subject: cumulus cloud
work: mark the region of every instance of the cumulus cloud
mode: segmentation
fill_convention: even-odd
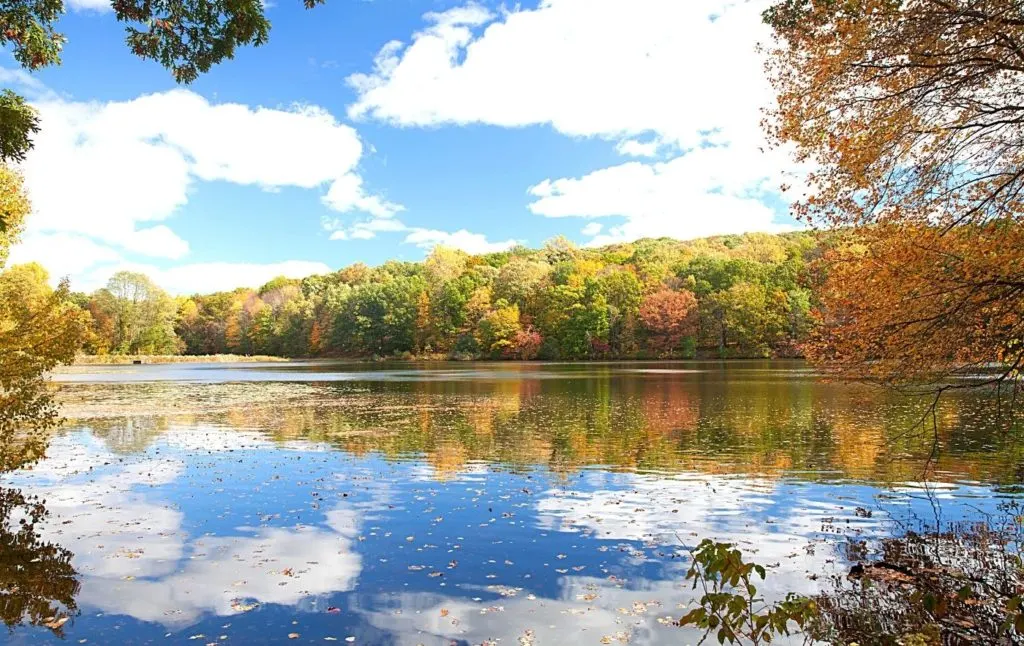
[[[99,244],[86,237],[65,233],[53,233],[51,234],[30,234],[25,236],[20,243],[12,248],[10,256],[10,264],[16,264],[35,261],[43,265],[50,273],[52,277],[57,278],[70,275],[77,275],[98,264],[121,261],[121,255],[115,250],[107,246]]]
[[[348,112],[352,117],[370,117],[404,125],[487,123],[506,126],[549,124],[564,134],[614,137],[654,132],[687,148],[707,139],[761,138],[756,111],[771,98],[754,45],[769,34],[759,17],[767,1],[740,3],[711,0],[680,2],[673,0],[544,0],[537,9],[511,11],[499,17],[475,5],[425,15],[428,25],[407,44],[391,41],[380,50],[370,74],[354,74],[347,79],[359,96]]]
[[[274,275],[329,271],[325,264],[294,260],[272,264],[196,263],[161,268],[151,267],[149,259],[180,260],[189,254],[189,244],[172,229],[169,221],[187,202],[198,182],[221,181],[273,191],[286,187],[324,190],[323,203],[339,212],[364,212],[376,217],[391,216],[403,207],[367,191],[357,169],[364,147],[356,131],[319,107],[300,104],[278,109],[230,103],[214,103],[191,91],[177,90],[141,96],[128,101],[80,102],[60,98],[20,72],[0,69],[0,77],[32,90],[43,123],[33,149],[21,167],[34,210],[22,243],[12,251],[12,262],[40,261],[56,277],[71,274],[77,288],[97,287],[116,269],[138,267],[172,291],[223,289],[260,282]]]
[[[404,126],[487,124],[508,127],[546,125],[565,135],[603,138],[617,142],[616,151],[628,157],[655,157],[664,149],[675,156],[666,163],[631,163],[597,170],[581,178],[550,178],[531,187],[533,213],[550,217],[625,217],[626,223],[591,242],[600,243],[653,235],[692,237],[714,233],[778,229],[776,208],[784,203],[778,192],[782,174],[797,172],[784,151],[768,150],[761,128],[762,109],[771,105],[772,95],[756,45],[771,36],[759,17],[768,0],[737,3],[726,0],[635,0],[543,0],[537,8],[491,13],[475,5],[425,15],[426,26],[407,42],[391,41],[380,50],[369,73],[351,75],[347,82],[358,93],[348,115]],[[707,164],[717,173],[736,166],[737,178],[709,181]]]
[[[574,217],[595,218],[623,216],[626,221],[600,234],[601,227],[586,226],[583,234],[593,236],[589,244],[598,245],[666,235],[684,239],[711,235],[755,231],[776,232],[789,229],[793,226],[778,222],[776,210],[765,202],[773,195],[772,187],[782,182],[782,173],[761,167],[751,159],[736,158],[728,148],[720,147],[688,153],[667,162],[651,164],[631,162],[595,171],[582,177],[545,180],[529,188],[529,193],[535,200],[527,207],[534,213],[548,217]]]
[[[298,105],[287,109],[254,108],[239,104],[213,104],[192,91],[174,90],[120,102],[86,103],[50,99],[37,103],[43,128],[22,168],[36,214],[29,225],[33,231],[76,232],[143,255],[177,257],[188,251],[182,240],[172,241],[170,228],[152,228],[148,223],[165,220],[188,201],[188,192],[196,180],[217,180],[269,189],[291,186],[310,189],[330,183],[325,203],[341,210],[364,209],[370,212],[401,208],[364,192],[361,179],[353,173],[362,155],[362,144],[354,128],[337,122],[325,109]]]

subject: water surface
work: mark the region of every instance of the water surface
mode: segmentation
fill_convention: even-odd
[[[376,644],[694,644],[700,635],[671,625],[695,597],[684,579],[690,548],[704,537],[735,542],[770,570],[765,594],[813,593],[845,574],[849,546],[908,527],[995,512],[1020,481],[1019,429],[998,416],[990,397],[960,395],[941,402],[935,427],[917,424],[928,402],[859,386],[819,383],[803,364],[792,362],[560,364],[354,364],[306,363],[75,367],[57,374],[68,423],[33,469],[4,475],[2,486],[44,499],[47,512],[39,545],[0,541],[2,616],[12,629],[0,641],[12,643],[339,643]],[[57,628],[42,625],[62,603],[72,608],[71,618]]]

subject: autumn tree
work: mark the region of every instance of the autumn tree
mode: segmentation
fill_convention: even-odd
[[[640,306],[639,318],[648,334],[651,348],[660,355],[670,356],[679,350],[685,338],[693,336],[697,329],[696,321],[697,301],[692,292],[664,289],[648,295]]]
[[[422,290],[417,298],[416,307],[416,316],[414,338],[414,344],[417,351],[421,352],[430,348],[430,333],[431,328],[430,313],[430,298],[427,290]]]
[[[795,146],[797,160],[809,168],[806,193],[797,196],[796,212],[807,221],[829,227],[855,227],[840,237],[826,259],[825,281],[821,290],[821,333],[809,348],[812,357],[831,372],[897,385],[919,383],[938,385],[998,361],[1003,367],[995,379],[1014,378],[1024,358],[1024,245],[1022,239],[1024,172],[1024,3],[999,0],[853,0],[842,2],[783,0],[764,13],[778,39],[769,49],[769,72],[777,94],[777,107],[766,122],[776,143]]]
[[[520,247],[508,252],[475,256],[443,248],[419,263],[391,261],[373,269],[359,264],[332,273],[300,279],[277,277],[257,289],[243,288],[174,299],[174,331],[181,343],[167,349],[193,354],[242,353],[295,357],[436,354],[464,357],[559,358],[629,357],[664,353],[659,336],[650,334],[638,317],[645,294],[684,289],[695,293],[699,311],[701,350],[743,357],[797,353],[808,331],[808,313],[815,296],[804,284],[805,262],[819,251],[815,236],[803,233],[781,235],[724,236],[685,242],[663,239],[620,244],[600,249],[577,249],[562,241],[537,251]],[[122,330],[131,313],[114,307],[109,288],[74,301],[91,314],[92,328],[85,350],[93,353],[125,352]],[[659,260],[646,265],[651,285],[644,285],[633,262],[640,257]],[[692,352],[690,345],[673,351]]]
[[[57,412],[45,378],[46,373],[58,365],[71,363],[84,337],[87,317],[71,300],[67,281],[62,281],[56,291],[49,286],[47,274],[38,264],[13,266],[0,273],[0,472],[19,467],[40,457],[46,446],[46,432],[57,423]],[[6,263],[10,244],[17,240],[30,206],[22,188],[20,175],[0,164],[0,212],[4,225],[0,232],[0,268]]]
[[[494,310],[485,315],[478,324],[479,343],[482,351],[496,357],[511,355],[516,344],[516,339],[521,331],[519,306],[515,304],[510,305],[503,301],[499,301],[495,306]]]

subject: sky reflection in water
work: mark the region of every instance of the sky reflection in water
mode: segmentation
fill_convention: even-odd
[[[751,363],[741,367],[688,364],[453,367],[428,372],[344,366],[345,384],[318,378],[339,366],[217,368],[220,380],[207,380],[212,371],[179,366],[166,369],[173,381],[162,381],[160,367],[145,366],[149,380],[114,380],[117,369],[104,368],[102,383],[90,383],[77,371],[63,395],[72,419],[34,470],[5,475],[3,485],[45,497],[49,513],[43,538],[69,550],[79,576],[78,615],[62,627],[68,643],[346,643],[414,644],[485,643],[685,643],[695,636],[663,622],[692,599],[681,542],[693,545],[703,536],[736,542],[770,570],[766,593],[813,592],[844,571],[846,541],[875,538],[893,529],[887,518],[930,520],[934,512],[918,486],[887,488],[888,481],[916,481],[930,437],[906,433],[921,402],[898,400],[865,389],[815,383],[799,364]],[[992,486],[1017,480],[1016,431],[998,428],[981,400],[958,399],[942,408],[940,478],[954,484],[937,490],[945,521],[995,508],[1000,499]],[[0,638],[9,643],[60,642],[46,627],[20,626]]]

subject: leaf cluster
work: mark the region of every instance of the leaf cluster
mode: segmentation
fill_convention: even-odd
[[[704,539],[691,554],[693,561],[686,578],[693,581],[693,589],[702,588],[703,592],[698,607],[692,609],[678,621],[681,626],[693,626],[704,631],[701,644],[713,633],[720,644],[750,643],[755,645],[771,643],[776,636],[790,635],[790,621],[800,628],[816,614],[816,603],[811,599],[790,593],[782,602],[769,603],[759,595],[754,582],[758,578],[763,581],[766,576],[765,568],[758,564],[744,561],[741,552],[730,544]]]

